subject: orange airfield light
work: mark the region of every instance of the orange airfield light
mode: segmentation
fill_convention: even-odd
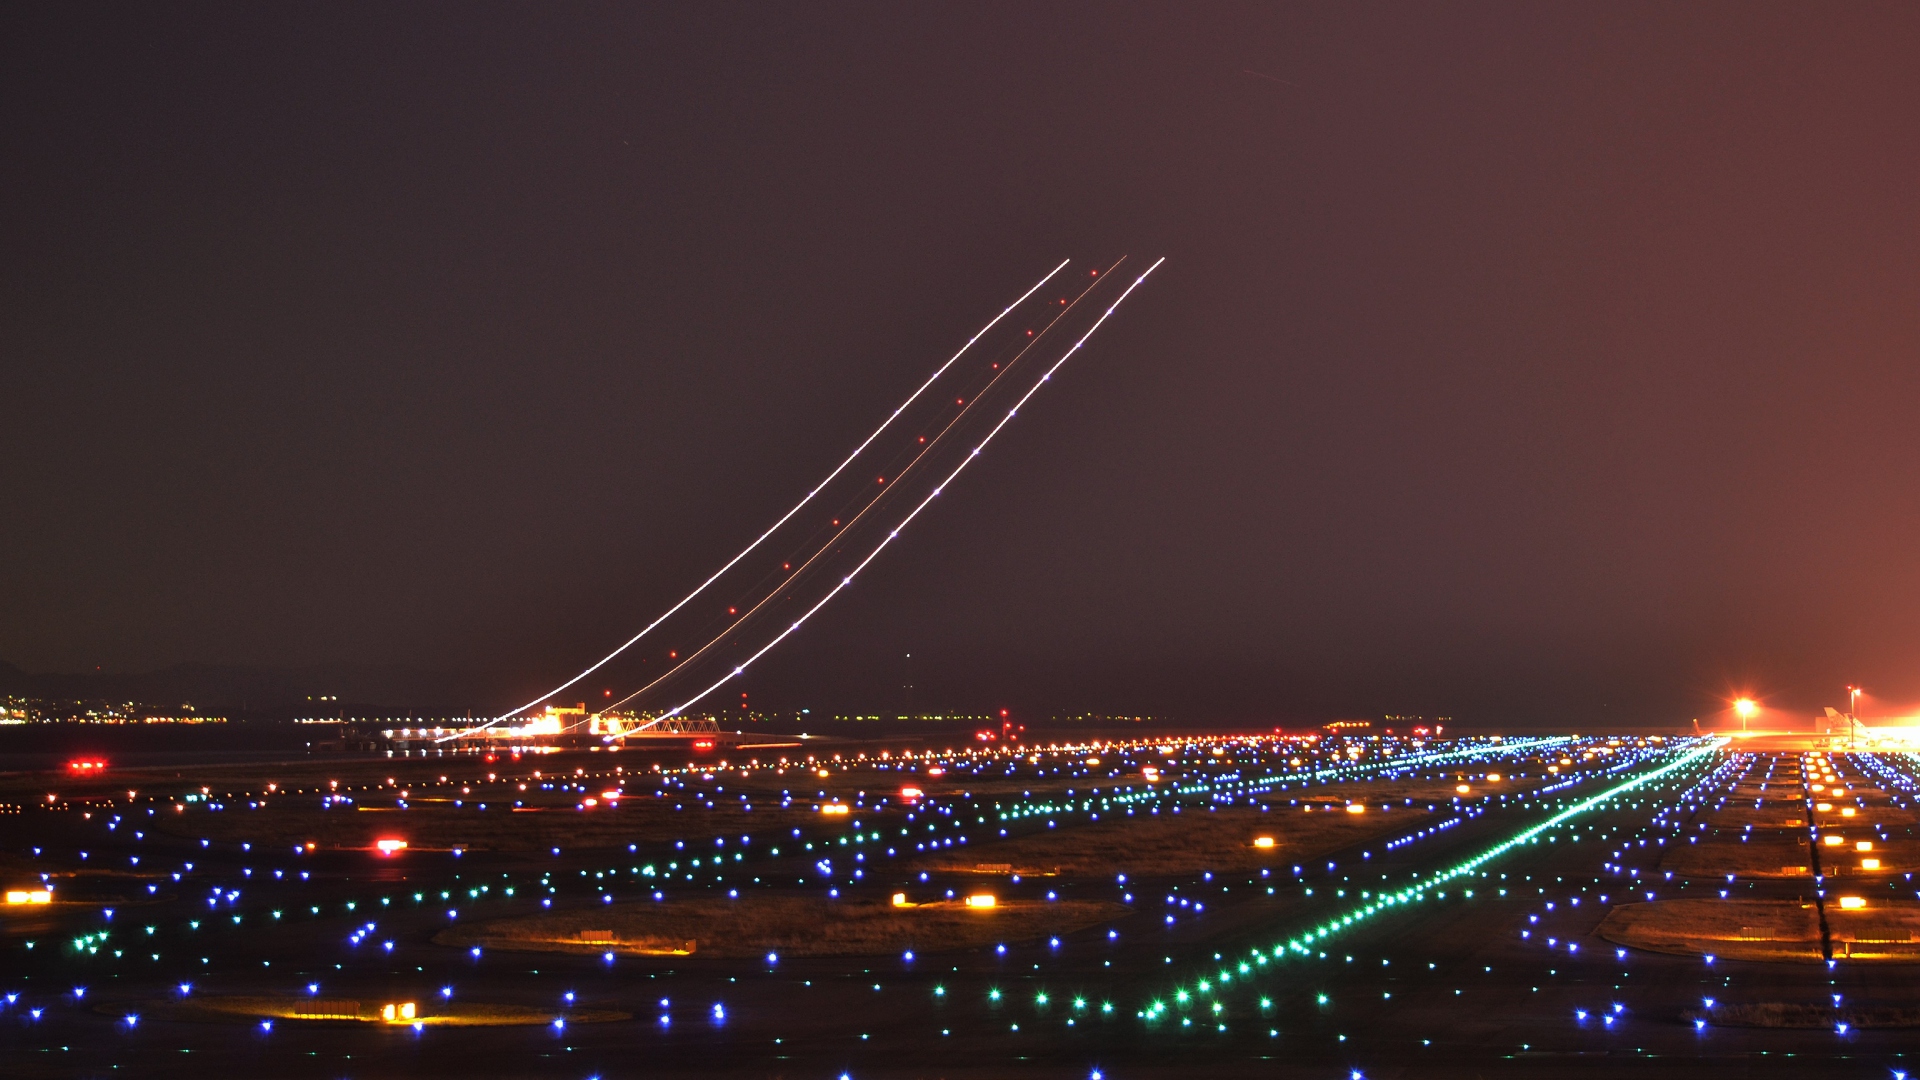
[[[384,838],[376,841],[375,848],[384,856],[391,856],[408,847],[408,843],[405,839],[391,838]]]

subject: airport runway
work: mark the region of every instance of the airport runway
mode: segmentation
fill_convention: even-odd
[[[1618,945],[1598,934],[1621,905],[1690,899],[1810,902],[1818,884],[1837,902],[1843,884],[1882,909],[1912,899],[1906,760],[1834,755],[1837,784],[1866,817],[1820,822],[1862,836],[1870,817],[1887,871],[1816,881],[1812,876],[1705,872],[1716,859],[1785,849],[1808,832],[1805,753],[1732,753],[1707,743],[1609,747],[1594,738],[1517,752],[1511,744],[1431,744],[1419,753],[1354,740],[1372,756],[1355,762],[1332,740],[1304,743],[1184,742],[1171,757],[1155,745],[840,763],[827,776],[715,770],[710,762],[664,781],[639,754],[619,813],[579,802],[604,788],[610,755],[324,763],[358,802],[321,808],[320,776],[293,767],[225,766],[231,785],[276,772],[304,791],[181,803],[196,776],[150,778],[146,793],[108,808],[105,789],[59,783],[63,809],[25,808],[7,822],[6,872],[77,873],[56,890],[65,902],[36,910],[9,907],[4,924],[0,1072],[9,1075],[1004,1077],[1622,1075],[1890,1077],[1905,1069],[1913,1030],[1723,1027],[1714,1004],[1913,1008],[1915,964],[1898,959],[1752,961]],[[989,887],[1004,905],[1075,901],[1125,904],[1117,916],[1057,937],[945,952],[727,957],[480,950],[434,943],[451,925],[737,894],[881,903],[896,890],[931,899]],[[985,866],[996,851],[1073,850],[1077,839],[1105,835],[1085,805],[1155,836],[1192,820],[1196,845],[1217,830],[1275,824],[1279,858],[1045,877],[941,870],[934,860],[960,848]],[[323,846],[297,856],[271,807],[407,823],[489,800],[500,829],[616,823],[615,840],[389,856]],[[540,1023],[483,1028],[354,1021],[268,1021],[206,1012],[198,1003],[273,996],[379,1005],[480,1003],[540,1014]],[[543,805],[502,813],[498,800],[535,769]],[[47,783],[14,778],[16,806]],[[927,795],[901,800],[903,776],[928,786]],[[815,807],[844,799],[852,812],[826,816]],[[1302,948],[1288,948],[1314,927],[1334,927]],[[1148,761],[1166,770],[1158,784],[1139,776]]]

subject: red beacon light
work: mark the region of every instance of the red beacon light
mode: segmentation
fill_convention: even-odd
[[[901,797],[906,800],[916,800],[923,797],[924,793],[921,788],[914,786],[905,786],[900,791]]]
[[[89,774],[104,771],[107,767],[107,761],[100,759],[75,759],[68,762],[67,766],[70,772],[78,774]]]
[[[390,857],[409,846],[406,840],[394,838],[384,838],[376,841],[375,846],[382,856]]]
[[[714,746],[714,740],[703,739],[701,740],[696,740],[693,744],[694,749],[699,750],[711,750]]]

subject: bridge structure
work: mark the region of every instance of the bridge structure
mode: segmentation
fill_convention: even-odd
[[[648,718],[601,714],[589,719],[588,731],[591,736],[620,741],[653,741],[716,740],[724,735],[716,720],[710,717],[662,716]]]

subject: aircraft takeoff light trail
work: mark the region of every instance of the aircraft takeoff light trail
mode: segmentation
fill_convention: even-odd
[[[536,698],[478,725],[462,729],[435,741],[444,742],[490,728],[546,701],[579,682],[620,655],[697,597],[790,520],[870,446],[890,425],[989,331],[1028,299],[1069,264],[1070,260],[1063,261],[979,330],[904,401],[862,442],[818,484],[764,532],[691,592],[610,653],[571,678]]]
[[[739,675],[788,636],[797,630],[861,573],[919,515],[984,449],[1017,414],[1019,410],[1085,343],[1137,287],[1166,260],[1162,256],[1135,279],[1092,325],[1033,385],[955,468],[887,534],[875,548],[825,595],[784,630],[717,681],[688,700],[661,715],[658,719],[666,719],[679,715]]]
[[[619,700],[603,706],[603,712],[618,709],[670,679],[702,658],[765,608],[830,552],[876,507],[898,487],[890,487],[873,496],[812,555],[794,569],[763,598],[741,614],[710,640],[682,658],[674,666]],[[999,382],[1013,373],[1029,352],[1039,347],[1059,322],[1067,317],[1097,286],[1090,283],[1064,308],[1055,313],[1035,337],[1001,368],[985,390],[973,397],[893,478],[896,485],[917,469],[924,460],[943,446],[947,438]],[[1124,258],[1100,273],[1100,283],[1124,262]],[[581,719],[562,729],[569,732],[587,724],[589,720]]]

